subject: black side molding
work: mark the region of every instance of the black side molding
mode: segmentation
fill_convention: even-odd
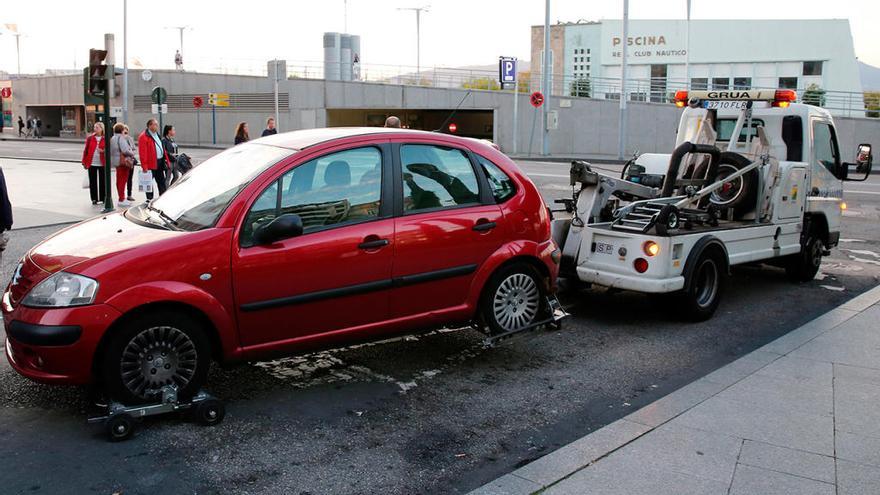
[[[80,338],[82,331],[81,327],[69,325],[65,326],[53,326],[32,324],[14,320],[7,325],[7,332],[10,338],[22,344],[40,346],[61,346],[70,345],[76,342]]]
[[[240,309],[245,312],[249,312],[278,307],[319,301],[321,300],[356,295],[375,291],[407,286],[422,283],[471,274],[476,271],[478,264],[471,264],[428,272],[403,276],[392,279],[382,280],[349,286],[313,292],[287,297],[249,303],[240,305]]]

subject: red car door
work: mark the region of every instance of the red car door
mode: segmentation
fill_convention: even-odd
[[[395,221],[395,255],[393,273],[395,286],[391,300],[391,317],[395,318],[422,315],[426,324],[445,319],[443,315],[426,313],[443,311],[446,317],[455,317],[456,311],[463,310],[473,277],[480,265],[506,241],[507,229],[502,212],[486,189],[484,179],[480,178],[468,152],[462,149],[438,144],[416,143],[402,143],[394,146],[396,205],[398,215]]]
[[[254,351],[296,347],[336,338],[355,330],[371,331],[370,326],[388,318],[388,302],[391,279],[394,222],[392,216],[390,182],[390,145],[381,144],[336,151],[296,166],[282,175],[257,196],[243,221],[232,261],[235,293],[242,345]],[[256,245],[252,235],[255,228],[284,214],[300,215],[304,227],[303,234],[266,245]]]

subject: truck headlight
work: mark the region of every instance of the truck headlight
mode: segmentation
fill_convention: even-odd
[[[57,272],[35,286],[22,301],[22,305],[33,307],[46,307],[53,308],[86,305],[90,304],[94,301],[98,288],[98,282],[85,276],[63,272]]]

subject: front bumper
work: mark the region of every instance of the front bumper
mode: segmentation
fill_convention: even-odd
[[[6,296],[2,303],[3,320],[6,332],[6,356],[11,366],[20,374],[35,381],[45,383],[86,384],[92,381],[92,364],[96,348],[106,330],[121,314],[112,307],[101,304],[68,308],[46,309],[28,308],[20,305],[12,309]]]

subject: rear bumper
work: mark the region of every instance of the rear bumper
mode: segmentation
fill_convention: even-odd
[[[46,309],[28,308],[20,305],[12,309],[5,300],[2,306],[4,323],[6,332],[6,357],[10,364],[18,373],[37,382],[67,384],[87,384],[93,380],[92,365],[96,349],[107,328],[121,315],[114,308],[102,304],[70,308]]]
[[[667,293],[676,291],[684,288],[684,277],[678,276],[667,278],[652,278],[646,275],[631,275],[621,274],[579,266],[577,269],[578,276],[580,280],[601,286],[647,293]]]

